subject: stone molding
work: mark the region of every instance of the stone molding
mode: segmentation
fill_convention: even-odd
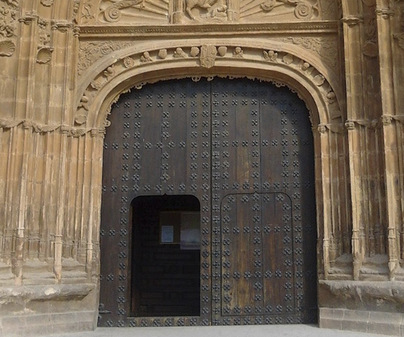
[[[168,26],[90,26],[80,25],[80,38],[85,39],[98,36],[107,37],[113,37],[117,35],[121,36],[134,34],[139,37],[143,36],[152,37],[164,35],[164,36],[176,34],[183,36],[195,36],[196,33],[202,38],[201,34],[214,33],[227,34],[232,35],[238,33],[255,33],[280,34],[278,33],[289,34],[294,32],[303,33],[318,33],[327,34],[338,33],[339,27],[338,21],[323,21],[313,22],[286,23],[261,23],[239,24],[213,25],[200,25],[192,26],[188,29],[184,31],[184,27],[176,25]]]
[[[11,129],[16,127],[20,127],[27,130],[30,130],[35,133],[51,133],[59,131],[61,133],[71,137],[80,137],[88,133],[89,133],[93,136],[104,135],[105,130],[101,128],[89,128],[71,127],[63,124],[61,125],[55,124],[53,125],[37,123],[37,122],[29,120],[11,120],[0,119],[0,129]]]
[[[211,46],[216,49],[216,54],[211,61],[211,67],[218,66],[223,62],[231,62],[235,68],[250,67],[256,67],[260,64],[269,68],[274,73],[272,80],[276,82],[277,73],[281,74],[293,72],[300,80],[310,83],[313,89],[319,92],[322,100],[329,110],[327,119],[333,119],[341,117],[341,110],[339,100],[342,96],[341,89],[335,76],[320,63],[316,62],[316,57],[306,52],[304,58],[298,56],[299,46],[293,45],[281,47],[281,43],[254,44],[229,42],[225,43],[217,40],[213,43],[209,40],[204,41],[199,40],[194,42],[190,41],[186,44],[177,41],[167,42],[156,48],[153,43],[153,49],[141,46],[129,47],[106,55],[84,72],[76,94],[77,106],[75,117],[76,124],[85,125],[91,119],[90,126],[94,121],[94,117],[89,117],[90,111],[97,111],[93,103],[98,100],[99,93],[106,87],[110,87],[112,83],[120,83],[119,77],[127,79],[141,72],[152,72],[159,69],[180,68],[200,69],[205,67],[201,52],[203,46]],[[188,76],[176,76],[171,74],[170,78],[174,78],[198,76],[199,71],[192,70]],[[149,81],[143,80],[139,83],[133,83],[133,86],[139,89]],[[206,77],[218,75],[227,76],[223,73],[217,74],[213,69],[210,75],[201,75]],[[256,75],[249,77],[261,80],[269,80]],[[98,121],[97,126],[103,127]],[[156,79],[148,82],[154,83]],[[313,59],[312,63],[307,59]],[[234,74],[227,74],[228,77]]]

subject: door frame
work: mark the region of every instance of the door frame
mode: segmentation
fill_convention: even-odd
[[[338,207],[350,207],[345,203],[336,203],[335,199],[347,200],[346,194],[336,194],[332,187],[332,181],[338,180],[348,187],[349,176],[343,177],[334,169],[336,162],[329,157],[337,157],[337,165],[348,166],[344,148],[333,147],[329,144],[347,144],[347,134],[343,131],[342,114],[344,101],[341,87],[337,75],[328,69],[319,58],[311,54],[303,53],[300,47],[289,48],[267,40],[244,41],[241,46],[244,50],[243,57],[235,58],[231,51],[241,44],[223,39],[208,40],[200,39],[190,39],[186,41],[166,40],[157,46],[152,42],[146,42],[114,52],[114,55],[102,58],[91,66],[81,79],[75,94],[77,106],[76,115],[80,116],[85,108],[86,126],[91,129],[94,136],[105,133],[109,123],[108,118],[112,104],[118,100],[120,95],[134,87],[139,89],[145,84],[170,79],[191,78],[196,81],[203,77],[210,79],[214,77],[228,77],[232,78],[245,77],[256,80],[271,82],[279,86],[286,86],[299,95],[308,108],[313,129],[315,161],[315,186],[317,221],[317,241],[318,279],[325,279],[330,269],[330,258],[333,252],[332,241],[332,214]],[[227,55],[221,58],[217,57],[212,67],[203,67],[199,59],[189,57],[179,58],[169,57],[162,59],[156,58],[159,51],[166,49],[173,54],[177,48],[190,49],[196,45],[227,46]],[[96,253],[99,248],[100,213],[102,184],[101,179],[102,174],[97,174],[93,181],[92,220],[93,243]],[[102,172],[103,139],[98,136],[94,144],[94,154],[92,159],[95,171]],[[155,58],[155,62],[140,63],[136,61],[146,51]],[[274,50],[277,58],[271,61],[263,56],[263,51]],[[95,263],[98,270],[100,261],[96,254],[95,261],[89,260],[88,264]],[[308,65],[311,72],[306,72]]]

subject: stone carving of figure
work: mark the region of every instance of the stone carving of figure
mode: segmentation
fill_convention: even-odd
[[[140,61],[143,63],[150,62],[154,61],[153,60],[150,56],[149,52],[145,51],[141,57],[140,56]]]
[[[233,54],[233,57],[239,58],[243,58],[243,51],[241,47],[236,47]]]
[[[278,53],[272,50],[266,51],[264,50],[263,52],[265,60],[269,61],[270,62],[277,62]]]
[[[222,0],[185,0],[185,10],[191,19],[198,21],[202,18],[227,18],[227,6],[220,1]],[[202,15],[199,17],[195,16],[192,10],[198,7],[206,10],[206,14]]]
[[[186,58],[187,56],[187,55],[183,50],[182,48],[178,47],[174,52],[173,57],[176,58]]]

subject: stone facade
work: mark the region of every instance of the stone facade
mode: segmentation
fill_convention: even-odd
[[[94,329],[97,323],[100,258],[99,234],[102,182],[103,136],[107,131],[110,108],[123,92],[161,80],[191,77],[196,81],[203,77],[244,77],[288,86],[304,100],[310,112],[314,138],[318,242],[319,326],[404,335],[404,128],[404,1],[400,0],[140,0],[79,0],[65,1],[43,0],[0,0],[0,243],[0,331],[4,334],[43,334],[53,332]]]

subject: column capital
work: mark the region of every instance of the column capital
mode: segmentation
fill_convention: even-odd
[[[364,22],[364,20],[362,16],[350,15],[342,18],[341,21],[346,24],[350,27],[352,27]]]

